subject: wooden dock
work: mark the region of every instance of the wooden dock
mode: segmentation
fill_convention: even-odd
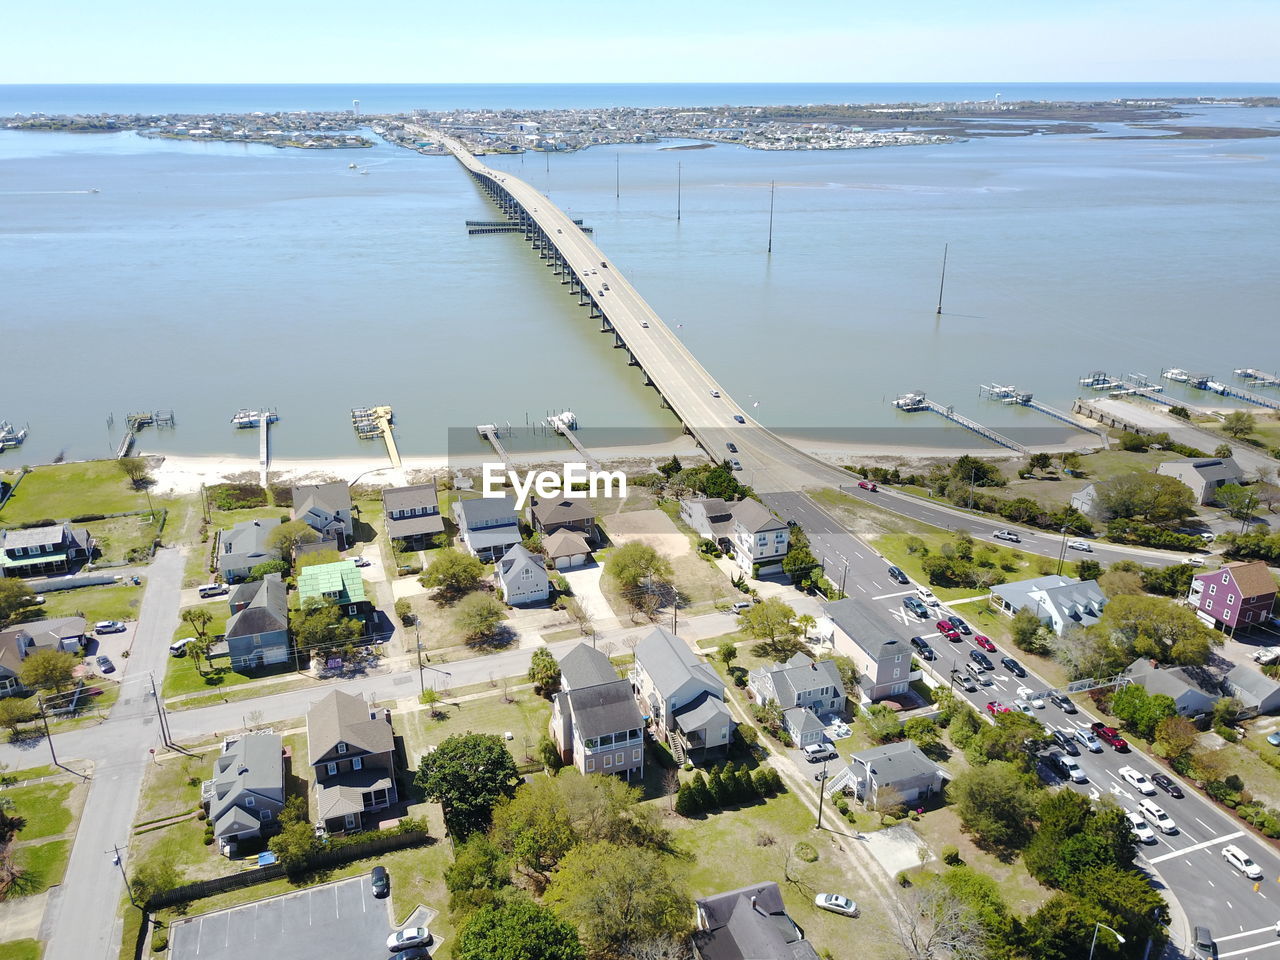
[[[1242,400],[1252,404],[1273,410],[1280,410],[1280,400],[1271,397],[1263,396],[1233,385],[1215,380],[1207,375],[1198,375],[1191,378],[1189,386],[1202,390],[1224,396]]]
[[[383,439],[392,465],[398,469],[403,466],[393,432],[393,408],[387,405],[369,407],[353,408],[351,414],[353,428],[361,439]]]
[[[975,433],[994,444],[1022,453],[1027,452],[1027,448],[1020,443],[1005,436],[982,424],[956,412],[953,405],[943,405],[929,398],[921,391],[901,395],[894,402],[894,406],[903,411],[910,412],[929,410]]]
[[[1233,371],[1237,377],[1255,386],[1280,386],[1280,378],[1273,374],[1268,374],[1253,368],[1241,368]]]
[[[491,445],[499,458],[508,470],[513,469],[512,462],[500,439],[500,434],[497,426],[493,424],[483,424],[477,426],[477,433]]]
[[[1105,439],[1104,431],[1081,422],[1070,414],[1035,399],[1031,392],[1017,390],[1016,386],[995,384],[979,385],[979,395],[1008,404],[1015,404],[1027,407],[1068,424],[1077,429],[1094,434]]]
[[[548,417],[546,422],[558,433],[565,437],[579,454],[587,466],[593,470],[600,470],[600,464],[585,448],[574,433],[577,423],[575,415],[569,410],[562,413],[552,415]]]

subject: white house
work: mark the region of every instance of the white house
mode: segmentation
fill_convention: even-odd
[[[520,543],[511,546],[495,565],[494,575],[507,603],[515,606],[546,601],[550,592],[550,581],[541,557],[533,554]]]
[[[462,539],[469,552],[482,560],[492,562],[503,556],[507,550],[522,541],[514,497],[509,496],[462,499],[455,501],[452,510]]]
[[[1060,635],[1068,625],[1089,626],[1099,621],[1107,601],[1096,581],[1083,581],[1058,574],[998,585],[990,591],[999,600],[1002,611],[1012,617],[1021,609],[1031,609],[1041,621]]]
[[[725,688],[718,674],[692,651],[685,642],[662,627],[657,627],[636,645],[633,666],[628,676],[642,710],[653,722],[655,737],[669,741],[679,761],[682,753],[728,746],[736,726],[724,702]]]
[[[733,555],[744,576],[751,576],[755,567],[759,564],[762,573],[777,571],[789,547],[789,527],[773,515],[757,500],[747,499],[730,503],[718,497],[681,501],[680,511],[681,519],[699,534]]]
[[[1242,483],[1243,473],[1231,457],[1223,458],[1189,458],[1167,461],[1158,465],[1156,472],[1179,480],[1191,489],[1198,503],[1204,505],[1216,501],[1218,488],[1225,485]]]
[[[748,674],[748,687],[762,705],[774,699],[785,709],[795,707],[807,708],[815,713],[838,711],[843,707],[846,691],[838,670],[834,661],[815,661],[804,653],[797,653],[784,664],[776,663],[758,668]]]

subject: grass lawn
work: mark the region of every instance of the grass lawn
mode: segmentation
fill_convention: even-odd
[[[13,524],[44,519],[65,520],[73,516],[91,513],[116,513],[147,509],[146,492],[134,490],[113,459],[37,466],[23,479],[15,493],[6,504],[0,516],[4,523]],[[4,478],[12,482],[17,478],[18,470],[5,472]]]
[[[194,529],[190,537],[192,543],[186,559],[184,575],[184,586],[195,586],[209,582],[215,578],[216,567],[211,571],[211,558],[214,547],[214,536],[216,531],[224,531],[243,521],[257,519],[278,519],[289,514],[289,508],[269,506],[225,511],[214,508],[210,512],[208,541],[201,543]],[[166,537],[167,542],[176,542],[179,532],[170,532]],[[197,522],[199,517],[197,509]]]
[[[279,680],[269,685],[260,686],[248,683],[242,683],[230,686],[213,688],[213,692],[203,695],[190,695],[166,704],[166,709],[173,711],[191,710],[210,705],[254,699],[269,694],[274,695],[317,686],[324,682],[306,676],[298,675],[289,679]]]
[[[154,539],[159,515],[157,510],[156,521],[148,514],[111,518],[82,525],[94,536],[99,554],[96,562],[113,563],[140,562],[139,552],[148,552]],[[130,561],[130,553],[134,551],[134,557]]]
[[[30,939],[23,939],[0,943],[0,960],[39,960],[43,952],[43,945],[41,941]]]
[[[39,609],[41,618],[51,618],[82,615],[92,628],[93,623],[103,620],[137,620],[144,587],[122,583],[118,584],[50,592],[45,595],[45,602]]]
[[[11,777],[15,783],[31,780],[36,780],[47,777],[65,774],[64,770],[51,764],[23,768],[5,772],[5,777]]]
[[[59,835],[69,828],[73,820],[73,811],[66,805],[76,785],[70,782],[49,782],[27,786],[7,788],[3,796],[14,805],[16,814],[25,818],[27,822],[17,838],[23,842]]]
[[[1081,456],[1080,468],[1086,477],[1071,477],[1059,472],[1053,474],[1043,470],[1033,479],[1020,479],[1016,473],[1025,466],[1025,461],[1011,461],[1002,465],[1002,471],[1008,480],[1007,486],[1000,488],[984,488],[984,492],[1003,499],[1013,499],[1024,496],[1029,497],[1046,506],[1066,506],[1071,496],[1089,484],[1127,474],[1153,472],[1159,463],[1179,457],[1171,451],[1128,452],[1120,450],[1107,450]]]
[[[293,671],[293,661],[256,670],[241,672],[232,670],[227,664],[228,660],[219,660],[211,670],[202,660],[198,670],[196,658],[188,655],[183,657],[170,657],[168,661],[161,695],[167,698],[194,693],[218,691],[268,678],[283,676]],[[191,632],[184,626],[189,637]],[[275,691],[277,687],[272,685],[271,690]]]
[[[184,882],[215,877],[231,871],[228,862],[218,854],[216,845],[205,846],[203,842],[205,822],[195,817],[200,801],[200,783],[211,775],[212,763],[217,750],[189,755],[174,754],[148,765],[140,795],[140,802],[131,843],[131,853],[135,867],[155,860],[172,864]],[[157,822],[176,817],[186,817],[161,826]]]
[[[508,730],[514,735],[508,746],[518,763],[524,761],[526,753],[533,754],[542,736],[547,734],[551,708],[548,701],[533,694],[531,689],[509,691],[512,703],[506,703],[499,687],[492,696],[455,703],[441,703],[440,709],[444,719],[432,720],[427,709],[397,716],[395,721],[398,730],[403,737],[409,765],[414,767],[430,745],[435,745],[450,735],[468,732],[504,735]]]
[[[1220,422],[1215,421],[1210,427],[1213,432],[1221,434],[1224,442],[1235,445],[1243,446],[1247,444],[1251,446],[1258,445],[1269,450],[1280,447],[1280,416],[1265,413],[1260,410],[1249,410],[1255,416],[1256,428],[1244,440],[1236,440],[1222,431]]]
[[[18,846],[14,851],[14,862],[23,873],[26,882],[21,895],[31,895],[41,893],[60,883],[66,871],[73,840],[69,838],[38,844]]]

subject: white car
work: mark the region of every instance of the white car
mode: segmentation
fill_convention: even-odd
[[[1045,709],[1046,705],[1044,698],[1038,693],[1033,692],[1030,688],[1022,686],[1017,691],[1018,696],[1028,701],[1035,709]]]
[[[1182,561],[1184,565],[1193,566],[1199,566],[1203,565],[1203,559],[1197,556],[1189,556]]]
[[[1231,844],[1223,848],[1221,852],[1225,860],[1233,867],[1238,870],[1251,880],[1260,880],[1264,877],[1261,868],[1238,846]]]
[[[1130,766],[1125,766],[1118,769],[1119,775],[1132,786],[1144,795],[1150,796],[1156,794],[1156,787],[1140,772]]]
[[[1075,539],[1067,542],[1067,548],[1084,552],[1092,552],[1092,547],[1087,541],[1079,539]]]
[[[716,398],[720,397],[719,391],[715,389],[711,389],[710,392],[711,397]]]
[[[1175,834],[1178,830],[1176,824],[1162,808],[1149,799],[1145,799],[1139,803],[1139,810],[1146,819],[1164,834]]]
[[[387,939],[387,949],[392,952],[397,952],[417,947],[423,947],[431,944],[433,939],[427,927],[416,927],[400,930],[393,933]]]
[[[1130,823],[1132,832],[1136,839],[1143,843],[1155,843],[1157,839],[1154,832],[1139,814],[1132,812],[1126,812],[1126,817]]]
[[[1101,753],[1103,750],[1101,743],[1097,738],[1089,729],[1077,728],[1075,731],[1075,737],[1089,752],[1096,753]]]
[[[1020,543],[1022,538],[1014,531],[1006,529],[993,531],[991,535],[994,539],[1016,543]]]
[[[815,897],[814,903],[819,908],[851,917],[857,917],[859,912],[856,903],[847,897],[838,894],[822,893]]]
[[[939,602],[936,596],[927,587],[919,586],[917,589],[917,594],[924,603],[930,606],[940,606]]]
[[[1014,707],[1020,712],[1028,716],[1034,716],[1034,711],[1026,699],[1019,697],[1013,701]]]

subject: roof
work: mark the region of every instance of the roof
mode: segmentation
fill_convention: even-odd
[[[709,685],[723,695],[724,688],[723,683],[713,669],[702,662],[686,643],[663,627],[656,628],[640,640],[634,650],[635,662],[646,674],[659,694],[665,699],[676,692],[691,678],[700,684]]]
[[[332,515],[344,510],[349,517],[351,510],[351,500],[349,486],[343,481],[332,481],[320,484],[294,486],[292,493],[292,500],[295,516],[301,516],[314,507]]]
[[[1265,562],[1259,559],[1249,562],[1237,562],[1225,564],[1221,571],[1229,572],[1245,599],[1277,594],[1278,587]]]
[[[707,498],[684,501],[691,506],[696,505],[701,507],[709,519],[720,517],[726,519],[732,515],[734,505],[721,498]]]
[[[52,545],[61,545],[67,532],[65,524],[54,524],[44,526],[5,530],[3,542],[5,550],[35,546]]]
[[[583,535],[573,530],[563,528],[547,536],[543,541],[543,548],[548,558],[555,559],[590,554],[591,550]]]
[[[560,523],[568,523],[593,520],[595,515],[589,501],[584,498],[563,498],[559,500],[548,500],[536,501],[532,504],[531,511],[534,518],[543,526]]]
[[[82,617],[65,617],[19,624],[0,631],[0,670],[5,675],[17,676],[22,662],[30,649],[59,649],[63,640],[83,637],[87,623]]]
[[[392,790],[392,779],[386,768],[366,767],[360,770],[348,770],[317,785],[317,819],[324,820],[352,813],[362,813],[364,809],[364,793],[379,790]]]
[[[221,564],[223,556],[269,554],[279,557],[279,550],[267,549],[267,540],[271,532],[281,524],[280,517],[241,521],[221,534],[219,560]]]
[[[801,735],[822,731],[825,727],[815,714],[806,707],[794,706],[784,711],[783,717],[786,723]]]
[[[1209,482],[1238,480],[1243,475],[1233,459],[1229,458],[1187,458],[1165,461],[1158,466],[1157,472],[1163,472],[1168,468],[1190,468],[1203,479]]]
[[[345,604],[366,601],[365,586],[359,570],[353,560],[349,559],[304,567],[297,576],[297,587],[302,601],[312,598],[329,599],[326,594],[339,594],[336,601]]]
[[[370,707],[364,699],[340,690],[334,690],[310,706],[306,719],[308,742],[309,764],[314,765],[335,749],[338,742],[344,742],[364,753],[376,754],[394,751],[394,733],[391,723],[385,720],[370,717]]]
[[[1187,712],[1198,713],[1210,710],[1220,697],[1216,692],[1212,693],[1203,688],[1197,678],[1186,667],[1174,667],[1160,668],[1147,659],[1139,658],[1129,665],[1125,672],[1136,682],[1140,683],[1150,694],[1163,694],[1172,698],[1179,707],[1179,713]]]
[[[1265,700],[1280,691],[1280,683],[1258,671],[1256,668],[1244,664],[1234,667],[1226,676],[1226,682],[1233,695],[1242,700],[1247,706],[1258,707]]]
[[[820,687],[833,686],[842,696],[846,691],[834,661],[816,661],[802,653],[797,653],[784,664],[765,665],[752,672],[753,676],[766,680],[773,688],[780,703],[794,703],[797,694]]]
[[[576,689],[612,682],[618,679],[618,673],[606,654],[585,643],[580,643],[559,659],[561,672],[562,686],[566,689]]]
[[[438,507],[438,496],[436,484],[434,482],[408,486],[387,488],[382,491],[382,497],[385,509],[388,513],[394,510],[410,510],[434,507]]]
[[[436,513],[404,518],[398,518],[386,517],[387,535],[392,538],[401,538],[425,534],[429,535],[443,532],[444,528],[443,516]]]
[[[468,528],[487,521],[508,520],[511,525],[515,525],[517,521],[515,501],[513,497],[508,495],[499,497],[481,497],[456,500],[453,508],[462,525]]]
[[[522,539],[518,526],[514,523],[498,526],[474,529],[468,529],[465,533],[465,540],[473,549],[478,550],[496,546],[508,546],[520,543]]]
[[[887,634],[884,625],[867,615],[863,606],[851,597],[842,600],[823,604],[822,611],[833,623],[875,661],[903,654],[906,644],[898,638]]]
[[[768,882],[696,900],[701,928],[693,933],[693,942],[702,960],[818,960],[818,956],[799,928],[786,912],[777,883]]]
[[[991,591],[1016,609],[1031,608],[1043,615],[1055,612],[1060,620],[1074,622],[1081,625],[1089,625],[1098,622],[1107,598],[1095,580],[1084,581],[1059,575],[1049,575],[995,586]]]
[[[923,777],[932,777],[943,769],[924,754],[915,743],[909,740],[905,740],[869,749],[853,754],[850,759],[855,767],[860,763],[868,768],[875,783],[879,786],[903,783]]]
[[[703,691],[694,698],[679,708],[673,711],[672,715],[678,727],[687,733],[705,728],[714,724],[732,723],[731,714],[721,698],[707,691]]]
[[[583,741],[624,730],[644,728],[644,721],[634,698],[629,681],[618,679],[612,682],[572,689],[559,695],[567,701],[572,714],[574,727]]]
[[[254,592],[247,606],[231,616],[226,625],[226,638],[230,639],[287,630],[288,618],[286,590],[279,573],[267,575],[260,583],[260,587]],[[236,596],[244,596],[239,589]]]
[[[732,511],[734,522],[742,524],[750,533],[759,533],[779,529],[786,529],[786,524],[773,515],[766,507],[758,501],[748,498],[733,504]]]
[[[544,580],[548,579],[543,559],[533,554],[521,544],[517,543],[510,547],[496,565],[496,573],[504,585],[512,578],[519,575],[526,568],[531,569]]]
[[[282,802],[284,781],[281,735],[273,733],[249,733],[229,745],[215,760],[213,782],[214,794],[210,802],[209,814],[220,834],[228,832],[225,826],[235,822],[242,829],[259,827],[259,821],[255,816],[240,823],[242,816],[232,814],[232,809],[239,806],[245,794],[265,795],[274,794],[273,801]]]

